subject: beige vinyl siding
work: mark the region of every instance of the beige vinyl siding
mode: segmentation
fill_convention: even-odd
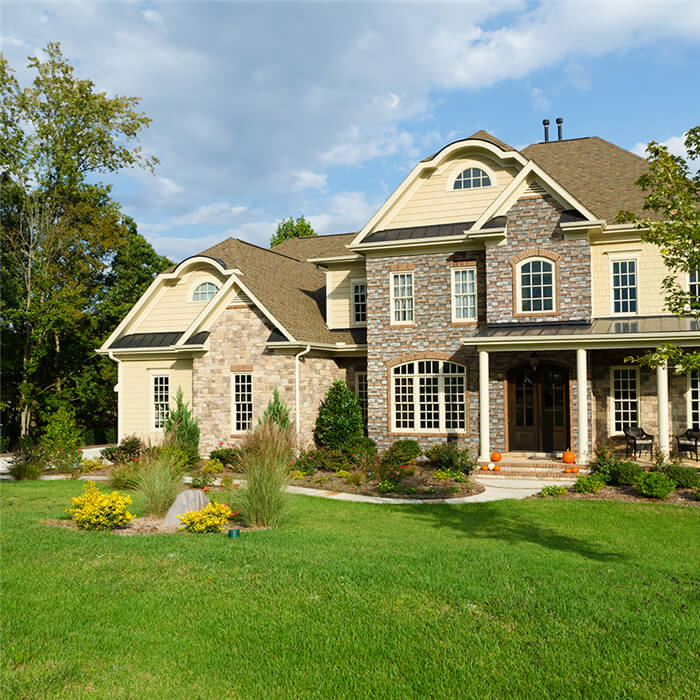
[[[184,399],[192,405],[192,359],[186,359],[142,359],[128,360],[121,361],[119,390],[121,397],[120,406],[121,414],[120,418],[121,438],[134,434],[146,441],[158,444],[162,439],[164,431],[153,429],[153,375],[161,374],[169,376],[170,406],[174,406],[177,387],[182,387]]]
[[[375,226],[374,230],[477,220],[483,212],[510,183],[517,173],[513,168],[505,168],[496,161],[491,159],[462,156],[448,161],[426,177],[417,179],[401,199]],[[457,173],[469,167],[481,167],[494,176],[495,182],[490,187],[460,190],[447,189]]]
[[[177,280],[168,280],[132,323],[127,332],[132,333],[178,331],[184,331],[207,305],[207,301],[191,301],[194,290],[198,285],[204,282],[213,282],[219,287],[223,286],[224,280],[214,273],[210,267],[198,266],[190,269]]]
[[[339,268],[329,269],[327,273],[327,319],[329,328],[347,328],[354,326],[352,314],[352,281],[365,279],[365,268],[364,261]]]
[[[662,281],[669,271],[664,264],[657,246],[639,241],[629,241],[622,243],[612,243],[600,242],[591,246],[591,259],[593,284],[592,297],[593,313],[594,317],[605,317],[612,316],[611,303],[611,272],[610,259],[629,258],[637,259],[637,292],[638,306],[637,315],[644,316],[668,314],[664,306],[664,296],[662,286]]]

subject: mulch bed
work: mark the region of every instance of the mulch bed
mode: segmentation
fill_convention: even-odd
[[[456,498],[475,495],[485,490],[482,485],[472,482],[458,482],[451,479],[440,481],[433,478],[434,471],[416,467],[415,474],[404,478],[398,491],[386,493],[380,492],[377,487],[378,481],[366,481],[358,485],[348,484],[344,478],[337,477],[334,472],[317,472],[313,475],[300,479],[291,480],[290,485],[317,489],[326,491],[392,498],[414,498],[418,500],[443,499]]]
[[[162,520],[148,517],[136,517],[123,528],[113,529],[111,533],[124,536],[137,535],[166,534],[171,534],[182,532],[177,526],[164,526]],[[89,532],[78,527],[74,521],[65,519],[48,519],[42,520],[42,524],[52,526],[83,532]],[[237,524],[224,526],[222,532],[226,533],[231,529],[238,529],[242,532],[270,529],[267,527],[250,527]]]
[[[660,503],[696,507],[700,507],[700,499],[694,489],[678,489],[672,493],[665,499],[655,499],[642,496],[631,486],[617,486],[607,485],[600,491],[596,493],[576,493],[572,487],[567,487],[567,494],[560,498],[567,499],[590,500],[602,500],[647,503]]]

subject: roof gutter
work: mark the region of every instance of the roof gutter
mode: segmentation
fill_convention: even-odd
[[[298,342],[272,341],[265,344],[265,347],[273,350],[277,349],[296,350],[308,347],[314,350],[318,350],[326,352],[345,353],[349,351],[354,352],[366,352],[367,348],[367,344],[352,344],[338,343],[334,344],[328,343],[310,343]]]

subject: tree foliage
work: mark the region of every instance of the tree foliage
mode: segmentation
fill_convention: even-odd
[[[280,428],[287,429],[291,427],[290,413],[290,409],[280,397],[277,386],[275,386],[273,392],[273,397],[268,404],[263,414],[262,419],[259,419],[259,423],[266,421],[270,421],[276,423]]]
[[[700,170],[693,170],[692,164],[700,160],[700,125],[692,128],[685,134],[684,141],[687,158],[669,153],[667,147],[653,141],[647,145],[649,168],[635,183],[646,193],[644,209],[654,214],[647,217],[640,217],[629,211],[619,212],[617,222],[633,222],[641,230],[642,240],[657,245],[668,271],[663,283],[666,309],[679,316],[690,316],[700,320],[700,298],[693,296],[686,285],[689,274],[700,274]],[[700,352],[687,352],[675,345],[664,345],[641,357],[627,358],[653,368],[665,363],[679,374],[700,368]]]
[[[296,218],[296,220],[292,217],[283,220],[278,224],[276,232],[271,239],[270,246],[273,247],[286,240],[296,238],[312,237],[317,235],[303,215]]]
[[[188,404],[184,400],[182,388],[178,387],[176,395],[176,406],[169,414],[166,420],[164,428],[166,439],[179,448],[186,454],[189,466],[194,466],[199,460],[199,450],[200,430],[197,418],[193,416]]]
[[[93,350],[102,342],[107,326],[125,306],[107,292],[116,287],[125,289],[124,298],[140,285],[125,283],[126,272],[118,263],[138,235],[121,216],[118,205],[111,197],[111,186],[97,181],[97,176],[132,166],[152,170],[158,160],[142,153],[137,138],[151,120],[136,109],[140,98],[113,96],[96,92],[92,81],[78,78],[57,43],[47,45],[44,58],[30,57],[28,67],[35,75],[31,85],[22,89],[5,58],[0,55],[0,222],[2,226],[3,283],[1,301],[3,344],[2,370],[4,429],[25,434],[35,430],[60,403],[73,403],[83,427],[104,424],[114,418],[115,404],[112,388],[115,378],[110,362],[95,356]],[[152,273],[154,266],[147,254],[143,277]],[[101,307],[108,313],[111,304],[112,314],[98,317]]]

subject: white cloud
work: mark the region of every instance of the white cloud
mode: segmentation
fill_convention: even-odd
[[[539,111],[543,111],[549,108],[551,103],[549,99],[545,95],[541,88],[534,87],[530,89],[530,94],[532,101],[534,109]]]
[[[151,9],[147,9],[142,12],[144,18],[149,22],[155,24],[159,24],[163,22],[163,18],[161,14],[156,11]]]
[[[308,219],[312,226],[319,234],[357,231],[364,225],[379,207],[380,203],[368,202],[364,193],[358,192],[342,192],[332,197],[328,203],[327,211],[311,214]]]
[[[325,190],[327,186],[327,174],[316,173],[311,170],[303,170],[292,173],[296,181],[294,186],[298,189],[312,189]]]
[[[241,214],[246,211],[247,207],[243,206],[233,206],[225,202],[219,202],[200,206],[184,215],[173,217],[170,221],[171,226],[195,226],[207,223],[216,223],[225,222]]]
[[[660,142],[660,144],[666,147],[670,153],[687,159],[688,155],[684,145],[685,135],[679,136],[672,136],[665,140]],[[648,155],[646,151],[647,143],[643,142],[638,142],[632,147],[631,151],[636,154],[644,158]]]

